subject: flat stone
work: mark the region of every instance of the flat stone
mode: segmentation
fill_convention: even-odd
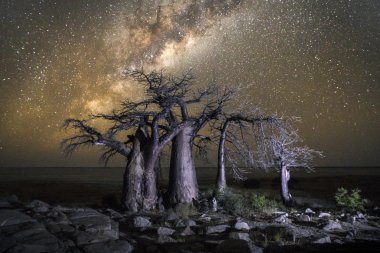
[[[61,247],[61,243],[55,236],[48,232],[42,224],[35,222],[26,222],[28,223],[23,223],[0,227],[0,241],[7,241],[8,247],[10,250],[6,252],[39,252],[51,252],[57,250]]]
[[[234,239],[238,239],[247,241],[251,241],[250,237],[248,233],[234,232],[230,232],[229,237],[229,238]]]
[[[25,206],[31,209],[35,212],[40,213],[45,213],[49,211],[50,207],[50,205],[42,201],[38,200],[34,200]]]
[[[328,231],[330,231],[343,230],[343,229],[340,223],[336,221],[329,220],[329,221],[323,228],[323,230]]]
[[[118,238],[110,236],[106,234],[98,232],[96,233],[92,233],[84,231],[76,231],[76,232],[70,235],[72,239],[77,246],[80,246],[88,244],[103,242],[111,240],[115,240],[118,239]]]
[[[82,217],[73,219],[73,217],[71,220],[72,224],[77,227],[84,231],[93,232],[108,231],[112,229],[111,222],[110,218],[104,215],[99,214],[101,215],[96,216]]]
[[[215,253],[228,253],[232,252],[247,253],[261,253],[263,252],[262,248],[259,247],[250,242],[244,240],[234,239],[228,239],[220,243],[216,248]]]
[[[77,219],[97,216],[101,216],[104,215],[95,210],[90,208],[85,208],[69,209],[62,207],[60,208],[56,207],[52,210],[63,212],[67,215],[68,219],[72,220]]]
[[[126,241],[122,240],[117,240],[113,241],[110,241],[99,243],[90,244],[83,247],[83,251],[86,253],[105,253],[109,252],[116,253],[128,253],[132,252],[134,248],[131,244]]]
[[[160,235],[171,235],[176,232],[174,229],[172,229],[165,227],[159,227],[157,230],[157,234]]]
[[[106,209],[106,212],[110,218],[115,219],[122,219],[123,217],[123,215],[116,211],[111,209]]]
[[[195,226],[197,225],[196,222],[190,219],[182,219],[184,220],[180,219],[182,220],[178,220],[175,225],[175,227],[182,227]]]
[[[211,217],[208,216],[204,214],[202,214],[199,218],[198,220],[202,222],[209,223],[211,221]]]
[[[137,241],[141,244],[146,245],[150,245],[155,243],[155,242],[154,238],[151,237],[147,235],[143,234],[144,235],[140,235],[137,239]]]
[[[15,210],[11,210],[3,209],[5,210],[0,210],[0,227],[4,226],[15,225],[28,222],[35,221],[35,220],[31,218],[31,217],[24,214],[19,211]]]
[[[178,219],[178,218],[177,214],[172,210],[174,209],[170,209],[166,211],[164,217],[162,218],[166,221],[173,221]]]
[[[143,217],[137,216],[133,218],[133,226],[136,228],[140,228],[151,227],[152,225],[152,223],[148,220],[150,219]]]
[[[71,233],[75,231],[75,228],[73,226],[64,224],[49,224],[44,226],[48,229],[48,231],[54,234],[62,232]]]
[[[312,243],[317,244],[322,244],[331,243],[331,239],[330,236],[325,236],[327,237],[323,237],[319,239],[312,242]]]
[[[235,223],[234,228],[237,230],[250,230],[250,228],[248,224],[245,222],[239,221]]]
[[[176,243],[177,241],[171,237],[166,235],[160,235],[157,240],[157,241],[159,244],[168,243]]]
[[[182,236],[190,236],[195,234],[195,233],[189,226],[185,228],[180,234]]]
[[[215,226],[208,226],[206,229],[206,234],[220,233],[227,232],[225,231],[231,227],[228,225],[219,225]]]

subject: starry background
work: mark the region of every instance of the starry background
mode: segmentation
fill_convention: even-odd
[[[59,142],[68,134],[60,129],[64,119],[70,117],[84,118],[91,113],[107,112],[116,107],[123,98],[138,99],[144,93],[121,76],[125,67],[143,67],[148,70],[165,68],[168,73],[180,73],[190,68],[197,77],[197,85],[204,85],[212,81],[225,85],[249,85],[244,94],[268,113],[300,116],[303,123],[298,125],[306,144],[324,152],[325,158],[316,162],[320,166],[380,166],[379,104],[380,98],[380,0],[297,0],[292,1],[204,0],[161,1],[113,0],[0,0],[0,15],[1,21],[0,48],[0,166],[99,166],[96,151],[84,149],[69,159],[64,158],[59,148]],[[115,160],[112,165],[122,165],[123,160]]]

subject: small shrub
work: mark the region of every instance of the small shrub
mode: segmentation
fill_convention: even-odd
[[[365,207],[369,202],[369,200],[361,197],[361,190],[357,189],[354,189],[350,191],[342,187],[340,188],[339,188],[335,194],[335,199],[337,206],[346,209],[351,212],[358,211],[365,211]]]
[[[268,196],[257,194],[250,194],[249,199],[251,206],[254,210],[266,213],[272,212],[275,209],[279,207],[279,203],[276,201],[267,197]]]
[[[257,194],[253,193],[239,193],[233,192],[230,190],[219,196],[218,195],[218,199],[221,203],[225,210],[237,215],[244,217],[248,217],[248,218],[252,216],[256,213],[271,213],[272,211],[280,206],[279,203],[274,200],[270,199],[264,195]]]

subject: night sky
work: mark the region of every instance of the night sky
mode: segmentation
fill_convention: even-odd
[[[84,118],[91,113],[107,112],[116,107],[123,98],[139,99],[144,93],[121,76],[125,67],[142,67],[147,70],[165,68],[168,73],[180,73],[192,67],[197,85],[201,86],[213,81],[225,86],[240,84],[248,86],[243,95],[247,96],[269,114],[301,116],[302,122],[298,126],[306,145],[324,152],[325,159],[316,161],[319,166],[380,166],[380,0],[296,0],[292,1],[278,0],[257,1],[235,0],[140,1],[136,0],[0,0],[1,29],[0,94],[0,166],[99,166],[96,152],[85,149],[75,154],[69,159],[65,159],[59,148],[59,143],[67,134],[60,128],[64,119],[70,117]],[[121,165],[124,161],[116,160],[112,165]]]

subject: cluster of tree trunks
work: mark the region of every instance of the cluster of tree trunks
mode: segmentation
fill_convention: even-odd
[[[192,204],[198,197],[198,186],[193,154],[194,141],[200,131],[208,121],[220,122],[219,128],[213,128],[219,130],[218,157],[218,167],[216,179],[216,192],[224,193],[226,186],[225,146],[227,140],[236,146],[242,146],[247,149],[248,145],[243,145],[229,134],[229,126],[234,123],[242,128],[246,125],[265,122],[271,124],[271,130],[276,126],[282,131],[272,132],[270,141],[265,144],[271,148],[272,161],[280,161],[282,166],[275,162],[265,165],[280,168],[282,181],[281,193],[284,203],[289,204],[294,203],[287,187],[290,176],[289,168],[307,163],[289,163],[289,161],[295,161],[299,158],[306,158],[310,160],[312,151],[308,149],[298,150],[286,145],[297,140],[298,135],[294,136],[294,131],[287,132],[284,124],[277,124],[282,120],[275,117],[266,117],[236,113],[232,114],[224,112],[224,106],[234,98],[235,91],[226,89],[220,94],[214,86],[209,87],[192,98],[188,97],[191,90],[192,75],[186,74],[179,78],[175,77],[165,78],[163,74],[154,72],[147,74],[142,71],[132,71],[130,74],[136,82],[145,87],[148,98],[137,102],[126,101],[123,105],[122,110],[109,115],[100,114],[93,116],[110,122],[114,124],[104,134],[88,124],[89,120],[67,119],[64,126],[77,130],[73,137],[68,138],[63,141],[64,151],[68,154],[74,151],[77,147],[85,145],[101,145],[105,150],[103,157],[106,161],[114,155],[119,154],[125,157],[127,161],[124,176],[122,202],[124,209],[135,212],[143,210],[151,210],[157,208],[158,203],[156,165],[163,148],[171,143],[171,149],[169,179],[169,184],[165,197],[165,203],[171,206],[181,203]],[[189,117],[188,107],[193,103],[202,108],[201,112],[195,116]],[[125,139],[115,138],[122,133]],[[176,111],[180,111],[180,115],[176,115]],[[132,135],[126,134],[134,131]]]

